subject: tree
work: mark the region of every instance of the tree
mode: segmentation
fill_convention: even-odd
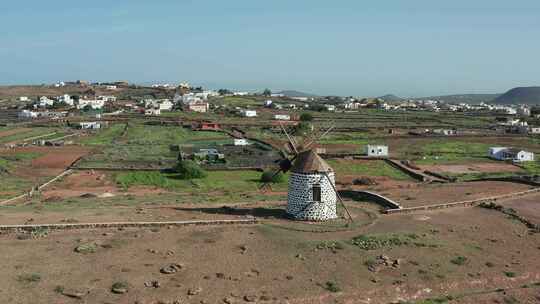
[[[296,127],[295,131],[295,135],[304,136],[308,134],[309,132],[313,131],[313,126],[310,122],[306,121],[301,121]]]
[[[275,172],[271,171],[266,171],[262,173],[261,178],[261,182],[266,183],[281,183],[285,181],[285,179],[284,175],[281,171],[276,174]]]
[[[270,97],[272,94],[271,90],[267,88],[263,91],[263,94],[261,95],[268,97]]]
[[[227,89],[219,89],[218,92],[218,94],[222,96],[232,94],[232,91],[231,91]]]
[[[180,178],[188,180],[207,177],[207,175],[206,171],[199,166],[198,164],[193,161],[189,160],[182,160],[180,161],[179,161],[174,169],[178,173]]]
[[[313,121],[313,115],[310,113],[305,112],[300,115],[300,121],[307,122]]]

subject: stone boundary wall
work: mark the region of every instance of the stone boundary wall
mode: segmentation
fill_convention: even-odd
[[[365,199],[372,200],[378,203],[384,207],[391,209],[389,210],[396,209],[400,209],[402,208],[400,204],[388,198],[373,192],[368,191],[346,190],[339,191],[340,195],[347,197],[351,197],[353,196],[359,199]]]
[[[404,165],[397,161],[390,159],[385,159],[386,162],[390,165],[406,174],[415,179],[422,182],[425,182],[430,180],[430,178],[420,173],[416,172]]]
[[[40,190],[46,187],[52,183],[65,176],[72,173],[74,171],[70,169],[68,169],[45,183],[38,186],[39,191]],[[0,202],[0,206],[6,205],[10,203],[26,197],[29,197],[31,192],[27,192],[23,194]]]
[[[540,186],[540,182],[536,182],[532,180],[526,179],[528,178],[518,177],[495,177],[491,178],[487,177],[488,178],[483,178],[475,179],[467,182],[484,181],[497,181],[508,182],[519,183],[532,186],[538,187]]]
[[[148,222],[120,222],[98,223],[50,224],[13,225],[0,225],[0,231],[7,232],[30,231],[37,229],[62,230],[87,229],[114,228],[132,228],[157,227],[178,226],[176,227],[191,226],[218,225],[236,225],[240,224],[249,225],[257,224],[260,222],[254,218],[252,219],[222,220],[203,220],[181,221]]]
[[[470,207],[478,205],[482,203],[494,202],[507,199],[515,198],[531,194],[540,192],[540,188],[536,188],[534,189],[518,192],[497,196],[487,197],[474,200],[461,201],[443,204],[429,205],[414,207],[409,207],[397,209],[388,209],[383,212],[386,214],[405,214],[412,213],[420,211],[425,211],[443,209],[455,207]]]

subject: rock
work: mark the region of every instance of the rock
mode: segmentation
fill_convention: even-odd
[[[225,277],[224,273],[216,273],[216,278],[222,279],[226,278]]]
[[[83,194],[79,197],[84,198],[95,198],[98,196],[92,193],[86,193],[84,194]]]
[[[164,274],[172,274],[177,272],[181,270],[184,267],[180,264],[176,264],[175,263],[162,267],[160,270],[160,272]]]
[[[240,245],[241,253],[244,254],[246,253],[248,249],[246,245],[242,245],[241,247]]]
[[[125,282],[117,282],[112,285],[111,290],[113,293],[120,294],[124,294],[128,292],[128,284]]]
[[[253,295],[245,295],[244,298],[245,301],[248,302],[255,302],[257,300],[257,296]]]
[[[287,275],[286,278],[288,280],[292,280],[293,278],[293,276],[289,275]]]
[[[111,291],[116,294],[124,294],[128,292],[128,289],[126,288],[112,288]]]
[[[223,299],[223,303],[227,304],[231,304],[235,303],[235,299],[231,297],[227,297]]]
[[[87,292],[85,292],[78,290],[70,289],[66,289],[62,291],[62,295],[72,298],[78,299],[82,299],[84,296],[88,294],[88,290]]]
[[[200,294],[201,293],[203,289],[200,287],[196,287],[198,288],[190,289],[188,291],[188,295],[192,295],[191,296]]]
[[[145,288],[146,287],[150,287],[157,288],[161,287],[160,282],[156,280],[151,280],[153,281],[148,281],[144,283]]]
[[[90,253],[94,253],[96,252],[98,247],[96,243],[86,243],[78,246],[74,249],[75,252],[85,254]]]

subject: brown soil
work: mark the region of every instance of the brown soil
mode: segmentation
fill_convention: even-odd
[[[4,131],[0,131],[0,138],[3,137],[5,137],[17,134],[23,132],[25,132],[30,130],[32,129],[26,128],[16,128],[18,129],[13,129]]]
[[[520,167],[506,163],[502,162],[500,163],[474,163],[458,165],[418,165],[423,170],[428,170],[434,172],[449,173],[454,174],[477,173],[487,173],[510,172],[524,172]]]
[[[151,229],[56,231],[44,238],[21,240],[15,235],[0,235],[3,262],[0,266],[1,291],[0,303],[79,303],[77,299],[71,299],[57,292],[57,286],[86,293],[82,301],[86,303],[171,303],[176,300],[186,303],[222,303],[224,298],[231,298],[236,303],[247,303],[244,299],[253,296],[258,303],[388,303],[400,300],[410,301],[444,295],[460,295],[478,291],[513,288],[518,291],[507,292],[521,300],[534,299],[540,288],[531,284],[540,280],[540,265],[537,260],[539,234],[528,234],[525,227],[499,213],[480,208],[464,208],[412,215],[382,216],[372,225],[348,232],[312,233],[286,229],[288,224],[283,220],[268,219],[266,224],[255,226],[209,226]],[[361,233],[415,233],[417,241],[439,245],[435,247],[403,246],[365,251],[349,243],[350,238]],[[222,218],[229,215],[211,212],[212,205],[187,205],[180,209],[160,208],[158,213],[179,219],[184,212],[195,218]],[[371,273],[364,264],[382,254],[401,261],[399,267],[387,267]],[[129,284],[128,293],[121,295],[111,293],[111,285],[124,280]],[[97,243],[96,252],[84,254],[73,252],[76,246],[87,243]],[[159,269],[171,263],[183,264],[182,269],[173,274],[162,274]],[[325,241],[342,241],[341,249],[332,250],[318,245]],[[491,293],[472,296],[477,300],[501,298],[507,293]],[[466,256],[466,265],[457,265],[449,262],[457,256]],[[145,209],[146,213],[136,215],[142,218],[155,219],[154,209]],[[336,293],[328,291],[324,285],[332,281],[341,290]],[[161,284],[159,288],[145,287],[145,282],[156,280]],[[41,278],[33,282],[27,279],[33,274],[38,274]],[[471,303],[469,297],[458,299],[459,303]],[[189,290],[201,290],[197,295],[189,295]],[[516,289],[525,284],[531,285],[521,291]],[[508,277],[504,272],[512,272],[515,277]]]
[[[483,181],[481,182],[451,183],[447,184],[421,184],[411,185],[399,188],[388,188],[384,189],[378,188],[371,188],[375,191],[396,201],[405,207],[411,207],[427,205],[448,203],[469,200],[477,199],[485,197],[501,195],[516,192],[524,191],[533,188],[527,185],[507,182]]]

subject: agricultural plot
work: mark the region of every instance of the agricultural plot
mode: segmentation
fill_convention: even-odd
[[[177,162],[179,152],[182,151],[191,153],[200,149],[215,148],[225,155],[226,163],[207,165],[208,169],[242,168],[273,166],[275,160],[280,158],[279,154],[270,147],[259,143],[241,147],[233,146],[233,139],[224,133],[205,131],[193,131],[180,127],[146,125],[140,124],[130,124],[124,133],[125,126],[115,125],[98,133],[95,137],[89,137],[81,142],[86,145],[99,146],[100,152],[86,158],[79,163],[80,168],[146,168],[150,169],[169,168]]]
[[[0,144],[18,143],[28,139],[54,133],[61,131],[56,128],[50,128],[36,127],[34,128],[24,128],[7,130],[0,133]]]
[[[33,185],[32,180],[27,179],[23,176],[16,174],[20,167],[30,166],[33,159],[40,157],[43,154],[35,152],[21,152],[15,153],[11,151],[8,153],[0,153],[0,200],[10,198],[29,190]]]

